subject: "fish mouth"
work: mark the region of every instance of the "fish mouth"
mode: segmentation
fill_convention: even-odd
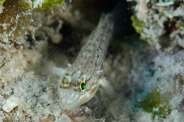
[[[89,101],[95,94],[98,88],[98,86],[93,86],[92,88],[87,90],[83,92],[79,92],[72,90],[74,89],[69,89],[59,88],[58,91],[60,103],[63,108],[66,109],[70,110],[75,108]]]
[[[99,87],[99,85],[97,86],[93,86],[95,87],[91,88],[91,90],[85,92],[85,94],[80,96],[80,104],[83,104],[89,101],[96,93]]]

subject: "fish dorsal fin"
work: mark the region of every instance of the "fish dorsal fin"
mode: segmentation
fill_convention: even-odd
[[[53,63],[58,67],[66,68],[69,63],[68,59],[63,50],[61,49],[63,48],[55,47],[51,46],[53,47],[49,47],[48,50],[48,57],[47,57],[49,61]]]

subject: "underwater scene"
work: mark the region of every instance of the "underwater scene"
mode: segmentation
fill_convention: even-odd
[[[0,122],[184,122],[184,0],[0,0]]]

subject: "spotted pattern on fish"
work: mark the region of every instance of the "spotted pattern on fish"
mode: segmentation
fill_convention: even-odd
[[[112,17],[111,13],[106,15],[104,13],[101,17],[98,25],[92,32],[89,36],[87,40],[80,51],[76,59],[73,64],[68,66],[64,75],[61,79],[59,87],[60,91],[61,98],[65,107],[68,106],[68,108],[82,104],[86,102],[92,98],[96,92],[100,84],[99,85],[99,81],[103,76],[103,65],[108,46],[112,35],[113,29],[113,24]],[[81,90],[81,82],[82,82],[86,83],[86,87],[85,91]],[[76,96],[78,97],[73,97]],[[72,99],[75,98],[77,99]],[[77,105],[72,105],[75,104]]]

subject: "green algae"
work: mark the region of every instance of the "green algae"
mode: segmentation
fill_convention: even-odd
[[[132,25],[136,32],[136,33],[140,34],[140,40],[143,40],[153,42],[153,39],[150,37],[143,37],[142,35],[144,32],[143,28],[144,28],[145,23],[142,21],[141,21],[137,18],[135,14],[131,16]]]
[[[144,22],[143,22],[139,20],[138,19],[136,16],[137,15],[132,15],[131,18],[132,22],[132,26],[133,26],[137,33],[141,33],[142,31],[143,25],[144,27]]]
[[[144,39],[141,35],[142,31],[143,33],[144,22],[143,22],[139,20],[138,19],[136,16],[137,15],[132,15],[131,17],[132,25],[136,31],[136,33],[140,34],[140,40],[144,40]]]
[[[45,0],[42,4],[42,9],[45,9],[50,8],[54,5],[59,4],[63,4],[64,2],[64,0]]]
[[[6,1],[4,0],[0,0],[0,6]]]
[[[183,31],[184,29],[184,23],[180,22],[179,21],[176,25],[179,29]]]
[[[160,91],[159,93],[160,89],[159,87],[155,87],[151,92],[147,94],[147,95],[141,103],[141,108],[145,111],[153,114],[154,118],[155,116],[164,117],[169,114],[170,114],[170,107],[169,100],[165,98],[161,98]]]

